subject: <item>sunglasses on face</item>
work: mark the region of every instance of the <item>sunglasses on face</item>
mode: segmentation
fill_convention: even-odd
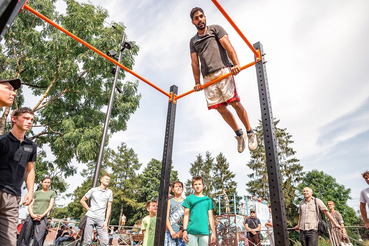
[[[252,213],[256,213],[254,212],[249,212]]]

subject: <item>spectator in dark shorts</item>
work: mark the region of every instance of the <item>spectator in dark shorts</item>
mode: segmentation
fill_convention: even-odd
[[[21,85],[20,79],[6,80],[0,77],[0,108],[7,106],[11,106],[12,105],[16,95],[15,90],[19,89]]]
[[[28,108],[20,108],[12,112],[11,118],[12,124],[12,130],[8,133],[0,136],[0,223],[0,245],[12,246],[16,245],[17,226],[19,215],[19,204],[21,200],[21,188],[24,180],[25,180],[28,191],[23,200],[23,205],[29,206],[33,199],[33,194],[35,175],[34,167],[37,155],[37,147],[35,143],[28,139],[25,135],[26,131],[30,130],[32,126],[34,118],[34,114],[32,110]]]
[[[258,246],[261,245],[260,242],[259,235],[261,228],[261,224],[260,220],[256,217],[256,213],[254,209],[250,209],[250,217],[245,219],[245,229],[247,232],[247,237],[249,241],[253,243],[252,245]]]

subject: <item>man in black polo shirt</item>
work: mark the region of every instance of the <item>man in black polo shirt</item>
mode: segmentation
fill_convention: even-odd
[[[21,198],[21,189],[24,179],[26,183],[28,191],[23,201],[23,205],[29,205],[33,199],[33,192],[35,176],[34,166],[37,154],[37,147],[35,143],[26,138],[25,134],[32,126],[34,118],[34,114],[32,110],[28,108],[20,108],[12,112],[11,116],[12,126],[11,132],[0,136],[0,222],[0,245],[16,246],[16,237],[17,225],[19,214],[19,205]]]

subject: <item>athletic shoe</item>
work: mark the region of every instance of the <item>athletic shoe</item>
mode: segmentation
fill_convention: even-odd
[[[246,137],[245,134],[240,135],[242,136],[236,136],[235,138],[237,139],[238,145],[238,152],[241,153],[244,151],[245,147],[245,141]]]
[[[252,133],[247,133],[248,141],[248,147],[250,151],[254,151],[257,147],[258,145],[256,136],[254,132],[250,132]]]

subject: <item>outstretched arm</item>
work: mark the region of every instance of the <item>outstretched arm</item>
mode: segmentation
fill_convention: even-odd
[[[208,210],[208,214],[209,222],[211,229],[212,233],[211,238],[211,243],[215,243],[216,239],[216,234],[215,227],[214,223],[213,210]]]
[[[107,230],[108,228],[109,219],[111,212],[112,203],[110,200],[107,204],[106,218],[103,224],[103,230]]]
[[[219,41],[223,48],[226,50],[229,57],[234,65],[231,70],[233,75],[237,75],[241,70],[240,69],[239,61],[235,50],[229,40],[228,35],[224,35]]]
[[[194,79],[195,81],[195,85],[194,89],[195,91],[199,91],[203,89],[201,87],[200,76],[200,72],[198,56],[196,52],[192,53],[191,54],[191,64],[193,72]]]
[[[27,187],[28,191],[24,198],[23,203],[23,205],[28,205],[32,202],[33,198],[33,193],[35,177],[35,169],[34,171],[35,162],[28,162],[27,164],[25,176],[25,180]]]
[[[328,218],[335,226],[336,227],[340,229],[341,229],[341,227],[332,216],[326,209],[324,212],[324,213]]]
[[[362,203],[361,201],[360,206],[360,211],[365,225],[366,229],[369,229],[369,224],[367,214],[366,207],[366,203]]]
[[[184,215],[183,228],[187,230],[183,232],[183,241],[186,243],[188,243],[188,236],[187,229],[189,221],[190,211],[190,209],[185,207],[184,208]]]
[[[80,201],[80,202],[84,208],[88,211],[89,209],[89,207],[87,203],[85,202],[89,199],[85,196],[83,196],[81,200]]]

